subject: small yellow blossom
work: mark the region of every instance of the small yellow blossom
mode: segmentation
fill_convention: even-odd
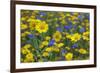
[[[46,36],[46,38],[45,38],[47,41],[51,39],[51,37],[50,36]]]
[[[21,24],[21,29],[23,30],[28,28],[27,24]]]
[[[55,45],[58,47],[59,47],[59,48],[64,46],[64,43],[60,43]]]
[[[26,48],[27,49],[31,47],[31,45],[30,44],[26,44],[23,48]]]
[[[21,33],[21,37],[25,37],[29,34],[32,34],[28,31],[24,31],[26,32]]]
[[[48,24],[45,23],[47,22],[42,21],[44,22],[42,22],[37,25],[36,24],[36,29],[39,33],[46,32],[47,32],[48,28]]]
[[[57,27],[60,25],[58,24],[54,25]]]
[[[70,39],[70,38],[73,36],[68,33],[66,33],[66,38]]]
[[[26,36],[27,35],[32,33],[28,31],[25,31]]]
[[[30,50],[29,50],[25,48],[21,48],[21,53],[24,54],[30,53]]]
[[[73,58],[73,53],[70,52],[65,55],[66,60],[72,60]]]
[[[72,21],[73,20],[76,20],[78,18],[75,16],[71,16]]]
[[[78,12],[74,12],[73,15],[78,16],[80,14]]]
[[[71,17],[69,17],[68,20],[71,21]]]
[[[78,22],[74,21],[73,20],[72,24],[76,24]]]
[[[66,13],[66,16],[71,16],[71,14],[70,13]]]
[[[43,55],[45,57],[49,56],[48,52],[43,52],[42,56]]]
[[[28,53],[25,58],[26,58],[27,63],[28,62],[30,62],[34,61],[33,54],[32,53]]]
[[[45,46],[42,44],[38,47],[41,49]]]
[[[62,20],[61,22],[63,25],[67,23],[65,20]]]
[[[23,21],[27,19],[25,17],[21,17],[22,22]]]
[[[66,46],[65,49],[70,50],[70,48]]]
[[[90,21],[87,19],[85,19],[84,22],[87,23]]]
[[[60,49],[56,47],[52,49],[54,50],[52,51],[56,52],[60,52]]]
[[[37,24],[42,22],[39,20],[31,19],[27,20],[29,21],[29,26],[30,30],[35,30],[36,26],[37,25],[39,25]]]
[[[32,51],[35,51],[35,48],[32,48]]]
[[[49,44],[48,41],[44,41],[43,40],[42,45],[47,46]]]
[[[45,50],[45,51],[50,52],[51,52],[53,48],[51,47],[47,47]]]
[[[79,51],[76,47],[75,50],[77,53]]]
[[[79,53],[83,54],[87,54],[87,51],[85,49],[81,48],[80,50],[79,48]]]
[[[21,37],[25,37],[27,35],[24,33],[25,32],[21,33]]]
[[[89,32],[87,31],[88,32],[84,32],[82,38],[83,36],[83,39],[88,41],[89,39]]]
[[[78,42],[76,41],[80,40],[81,36],[79,33],[74,33],[76,34],[73,34],[71,38],[70,38],[72,42]]]
[[[54,40],[57,42],[59,42],[61,40],[62,36],[60,32],[58,31],[56,31],[53,35]]]

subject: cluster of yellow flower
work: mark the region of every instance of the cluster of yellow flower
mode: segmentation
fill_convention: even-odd
[[[44,21],[33,19],[29,20],[28,19],[29,25],[30,30],[36,30],[40,33],[45,32],[47,32],[48,28],[48,23],[47,25],[45,21]],[[22,29],[27,29],[28,27],[29,26],[25,24],[21,24],[21,29],[24,30]]]
[[[66,38],[70,39],[72,42],[76,42],[81,39],[81,37],[85,40],[87,40],[88,42],[89,38],[89,32],[87,32],[89,31],[85,32],[81,35],[82,34],[76,33],[71,35],[71,34],[66,33]]]
[[[34,51],[34,48],[32,48],[32,46],[29,44],[27,44],[21,48],[21,52],[25,58],[25,59],[22,58],[21,61],[23,61],[23,62],[34,62],[34,55],[32,54],[32,51]],[[30,48],[31,48],[31,49]],[[30,49],[30,50],[29,50]]]
[[[90,40],[89,31],[89,14],[87,13],[69,12],[57,12],[47,11],[43,11],[33,10],[35,11],[29,10],[22,10],[21,13],[21,62],[37,62],[54,61],[65,61],[76,60],[84,60],[89,58],[89,38]]]

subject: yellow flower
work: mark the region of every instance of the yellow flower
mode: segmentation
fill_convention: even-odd
[[[64,44],[62,43],[56,44],[57,48],[58,46],[59,48],[64,46]]]
[[[76,33],[74,34],[73,34],[71,38],[70,38],[72,42],[77,42],[79,39],[80,41],[81,35],[77,33]]]
[[[87,23],[90,21],[87,19],[85,19],[84,22]]]
[[[71,16],[72,21],[73,20],[77,19],[77,17],[75,16]]]
[[[70,39],[72,36],[70,34],[66,34],[66,38]]]
[[[23,32],[27,35],[32,33],[31,32],[27,31]]]
[[[62,36],[60,32],[58,31],[56,31],[53,35],[54,40],[57,42],[59,42],[61,40]]]
[[[70,21],[72,21],[70,16],[68,19]]]
[[[85,49],[81,48],[80,50],[79,48],[79,53],[83,54],[87,54],[87,51]]]
[[[29,27],[25,24],[21,24],[21,29],[23,30],[28,28]]]
[[[70,50],[70,48],[66,46],[65,49]]]
[[[44,41],[43,40],[42,45],[47,46],[49,44],[48,41]]]
[[[89,32],[87,31],[88,32],[84,32],[82,38],[83,36],[83,39],[88,41],[89,39]]]
[[[45,57],[49,56],[48,52],[43,52],[42,56],[43,55]]]
[[[66,16],[71,16],[71,14],[70,13],[66,13]]]
[[[45,50],[45,51],[50,52],[54,49],[51,47],[47,47]]]
[[[41,49],[45,46],[42,44],[38,47]]]
[[[37,25],[36,24],[36,29],[39,33],[46,32],[47,32],[48,28],[48,23],[47,25],[44,21],[42,22]]]
[[[50,36],[46,36],[46,38],[45,38],[47,41],[51,39],[51,37]]]
[[[56,47],[54,47],[53,50],[55,52],[60,52],[60,49]]]
[[[42,22],[40,20],[32,19],[31,18],[27,21],[29,22],[29,26],[30,30],[35,30],[36,26],[37,25],[39,25],[37,24]]]
[[[36,23],[32,23],[31,21],[29,28],[30,27],[31,30],[34,30],[37,24]]]
[[[54,25],[57,27],[60,25],[58,24]]]
[[[21,37],[25,37],[27,35],[24,33],[25,32],[21,33]]]
[[[35,51],[35,48],[32,48],[32,51]]]
[[[65,33],[66,37],[67,38],[69,39],[73,36],[71,34],[67,33]]]
[[[79,14],[80,13],[74,12],[73,15],[78,16]]]
[[[23,48],[29,49],[27,48],[33,47],[29,44],[26,44]]]
[[[70,53],[70,52],[65,55],[66,60],[72,60],[73,56],[73,53]]]
[[[87,23],[86,22],[86,28],[87,26],[89,30],[89,25],[91,24]]]
[[[28,35],[28,34],[32,34],[28,31],[24,31],[26,32],[21,33],[21,37],[24,37]]]
[[[77,53],[79,51],[76,47],[75,50]]]
[[[72,21],[72,24],[76,24],[78,22],[76,21]]]
[[[25,48],[21,48],[21,53],[24,54],[30,53],[30,50],[29,50]]]
[[[62,20],[61,22],[63,25],[67,23],[65,20]]]
[[[21,17],[21,20],[24,21],[27,19],[25,17]]]
[[[30,62],[34,61],[33,54],[32,53],[28,53],[25,58],[26,58],[27,63],[28,62]]]

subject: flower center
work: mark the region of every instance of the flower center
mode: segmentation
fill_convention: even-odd
[[[41,25],[40,28],[42,31],[45,27]]]
[[[35,23],[34,24],[33,22],[32,27],[35,27]]]

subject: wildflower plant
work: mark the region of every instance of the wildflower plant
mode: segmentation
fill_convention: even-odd
[[[21,62],[25,63],[34,62],[40,62],[57,61],[63,61],[80,60],[85,60],[89,59],[89,44],[90,38],[89,34],[90,30],[90,22],[89,17],[90,17],[89,13],[73,12],[62,12],[50,11],[32,10],[21,10],[20,28],[21,30]]]

